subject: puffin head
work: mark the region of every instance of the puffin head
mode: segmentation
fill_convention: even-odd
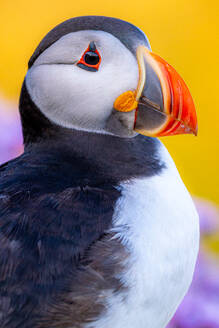
[[[114,135],[121,137],[132,137],[139,133],[149,136],[160,136],[173,135],[181,133],[197,133],[197,121],[194,103],[187,87],[182,79],[176,71],[160,57],[151,52],[149,43],[143,32],[129,23],[118,19],[99,16],[87,16],[70,19],[57,26],[44,37],[29,61],[29,68],[24,81],[20,99],[20,110],[23,124],[24,140],[33,140],[35,136],[47,132],[54,127]]]

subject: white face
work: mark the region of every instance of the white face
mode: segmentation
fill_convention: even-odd
[[[116,38],[111,34],[101,31],[86,30],[72,33],[65,35],[44,51],[37,59],[34,64],[28,72],[26,78],[26,83],[28,91],[33,101],[45,116],[51,121],[64,127],[97,132],[104,133],[107,121],[112,113],[115,99],[124,92],[130,90],[135,90],[138,82],[138,65],[135,56]],[[97,49],[101,56],[101,63],[98,71],[94,72],[85,70],[77,66],[77,63],[88,47],[91,41],[94,41]],[[127,119],[132,125],[133,113],[123,113],[127,115]]]

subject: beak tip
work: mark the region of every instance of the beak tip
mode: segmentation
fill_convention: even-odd
[[[190,120],[190,125],[191,133],[195,136],[199,135],[198,134],[198,125],[196,113],[195,109],[195,105],[193,108],[193,114],[195,114],[195,116],[193,116],[193,118],[192,123]]]
[[[198,134],[198,125],[196,125],[196,127],[193,133],[196,137]]]
[[[186,130],[185,128],[184,133],[193,134],[191,135],[197,136],[198,134],[198,125],[197,123],[194,125],[187,125]]]

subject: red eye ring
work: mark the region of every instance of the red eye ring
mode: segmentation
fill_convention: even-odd
[[[86,50],[83,54],[81,58],[77,64],[80,67],[86,69],[90,71],[98,71],[101,62],[101,58],[100,54],[96,48],[94,42],[91,42]]]

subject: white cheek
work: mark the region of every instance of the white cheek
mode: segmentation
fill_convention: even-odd
[[[122,93],[128,90],[133,90],[136,88],[138,79],[138,68],[137,63],[133,55],[124,47],[119,56],[109,63],[103,58],[99,72],[89,72],[74,65],[53,64],[33,66],[28,73],[26,77],[26,82],[28,90],[34,102],[45,115],[52,121],[60,125],[71,128],[82,128],[92,130],[103,130],[105,123],[112,111],[115,99]]]

